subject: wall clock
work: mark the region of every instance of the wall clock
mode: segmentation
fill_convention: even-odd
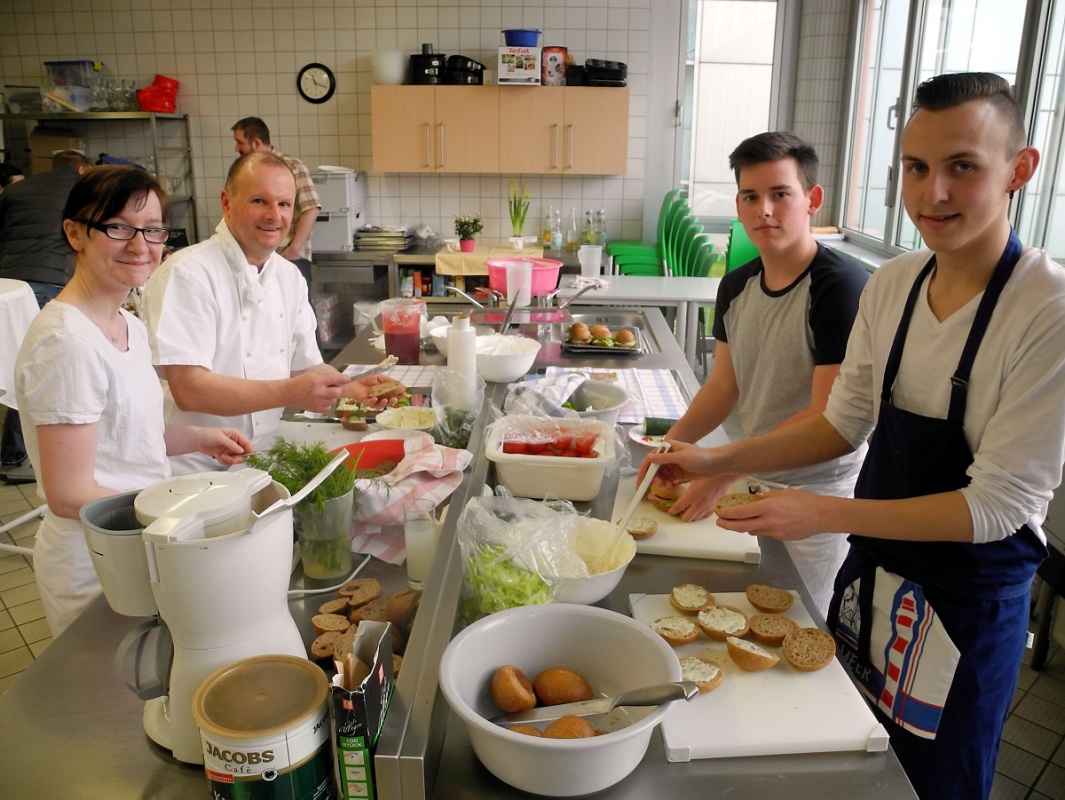
[[[309,102],[317,104],[323,103],[330,99],[336,90],[336,80],[332,71],[326,66],[320,63],[313,62],[306,65],[300,69],[297,78],[297,88],[301,96]]]

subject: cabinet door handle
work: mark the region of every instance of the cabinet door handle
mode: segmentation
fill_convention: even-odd
[[[430,150],[431,146],[430,137],[430,123],[424,123],[424,149],[425,155],[424,168],[431,168],[431,157]]]
[[[574,124],[567,125],[568,131],[568,148],[566,168],[571,170],[573,167],[573,158],[574,136]]]
[[[559,125],[556,123],[552,125],[553,138],[552,155],[552,163],[551,165],[552,169],[558,169],[559,165],[558,153],[559,147]]]
[[[445,165],[445,146],[444,123],[438,123],[439,135],[439,155],[438,166],[442,169]]]

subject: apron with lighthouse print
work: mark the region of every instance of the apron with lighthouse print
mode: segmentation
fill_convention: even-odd
[[[917,542],[850,536],[851,549],[838,575],[828,621],[840,647],[840,655],[889,730],[892,746],[921,798],[980,798],[989,794],[998,744],[1025,645],[1030,582],[1047,549],[1026,525],[1012,535],[993,543]],[[935,265],[934,256],[922,270],[911,288],[885,369],[878,421],[855,489],[855,498],[899,499],[960,490],[970,482],[966,472],[973,460],[963,429],[969,377],[975,357],[999,297],[1021,254],[1021,243],[1013,232],[982,298],[956,370],[947,419],[927,417],[894,407],[891,396],[913,311],[925,281]]]

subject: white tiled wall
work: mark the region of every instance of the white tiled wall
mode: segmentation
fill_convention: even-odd
[[[0,0],[0,84],[39,84],[45,80],[45,60],[100,59],[114,76],[147,84],[157,72],[180,80],[178,110],[191,116],[200,236],[209,235],[220,216],[218,194],[234,154],[230,128],[241,117],[255,115],[267,121],[275,145],[310,165],[329,164],[371,170],[371,132],[369,105],[372,52],[398,47],[411,54],[430,41],[437,52],[465,54],[491,66],[504,28],[540,28],[542,44],[567,46],[579,64],[589,57],[611,58],[628,64],[631,105],[629,168],[626,176],[526,178],[533,198],[525,233],[534,232],[546,206],[606,209],[611,237],[639,238],[642,226],[651,0],[201,0]],[[452,235],[452,214],[480,212],[485,219],[485,238],[504,238],[510,234],[506,208],[507,180],[513,176],[465,175],[451,177],[371,174],[368,184],[371,221],[388,224],[425,222],[441,234]],[[310,61],[322,61],[335,71],[339,87],[333,99],[318,107],[299,99],[294,85],[298,68]],[[141,155],[142,141],[90,141],[93,155],[105,149],[112,155]]]

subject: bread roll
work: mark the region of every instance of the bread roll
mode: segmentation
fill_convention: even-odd
[[[515,733],[539,737],[543,737],[543,732],[538,728],[532,725],[524,724],[509,726],[507,729]]]
[[[747,618],[741,610],[728,606],[709,606],[698,612],[696,620],[698,626],[707,636],[720,641],[724,641],[730,636],[742,637],[748,632],[749,626]]]
[[[670,644],[675,646],[688,643],[695,640],[698,636],[699,629],[695,621],[687,617],[670,616],[657,619],[652,622],[650,627]]]
[[[543,738],[567,739],[586,738],[594,736],[599,733],[586,718],[568,715],[555,720],[542,731]]]
[[[368,392],[370,396],[375,398],[392,393],[397,390],[406,389],[401,382],[394,380],[387,380],[375,384],[369,388]]]
[[[787,610],[792,604],[793,596],[789,591],[761,584],[750,584],[745,591],[748,602],[760,611],[767,613],[780,613]]]
[[[783,642],[783,654],[785,659],[796,669],[810,672],[820,670],[829,664],[835,656],[836,650],[835,642],[832,636],[826,632],[816,628],[801,628],[787,635]]]
[[[695,682],[702,694],[717,688],[723,680],[724,672],[718,664],[707,658],[699,656],[686,656],[679,659],[682,672],[681,679]]]
[[[533,681],[533,688],[536,696],[542,704],[548,706],[588,700],[592,698],[592,689],[586,680],[579,674],[572,670],[564,668],[549,668],[539,673]]]
[[[799,628],[798,624],[789,617],[778,614],[756,614],[749,619],[749,631],[752,638],[765,645],[780,647],[786,635]]]
[[[758,495],[749,493],[730,493],[722,496],[715,501],[714,506],[715,513],[720,509],[744,505],[758,501],[760,498]]]
[[[669,603],[677,610],[689,615],[695,615],[708,605],[713,605],[715,601],[713,595],[703,587],[693,584],[683,584],[673,588],[669,596]]]
[[[530,709],[536,706],[537,699],[534,693],[532,684],[524,673],[517,667],[513,665],[505,665],[496,670],[491,679],[490,690],[493,700],[502,711],[509,713]]]
[[[780,661],[779,657],[766,650],[756,643],[747,641],[734,636],[729,636],[726,640],[727,649],[730,657],[738,666],[749,671],[761,671],[772,667]]]
[[[668,513],[669,509],[673,506],[680,495],[680,491],[663,484],[652,484],[645,497],[650,503],[660,510]]]
[[[634,540],[641,540],[649,538],[657,532],[658,524],[653,520],[642,517],[634,517],[630,521],[627,527],[627,532],[631,535]]]

